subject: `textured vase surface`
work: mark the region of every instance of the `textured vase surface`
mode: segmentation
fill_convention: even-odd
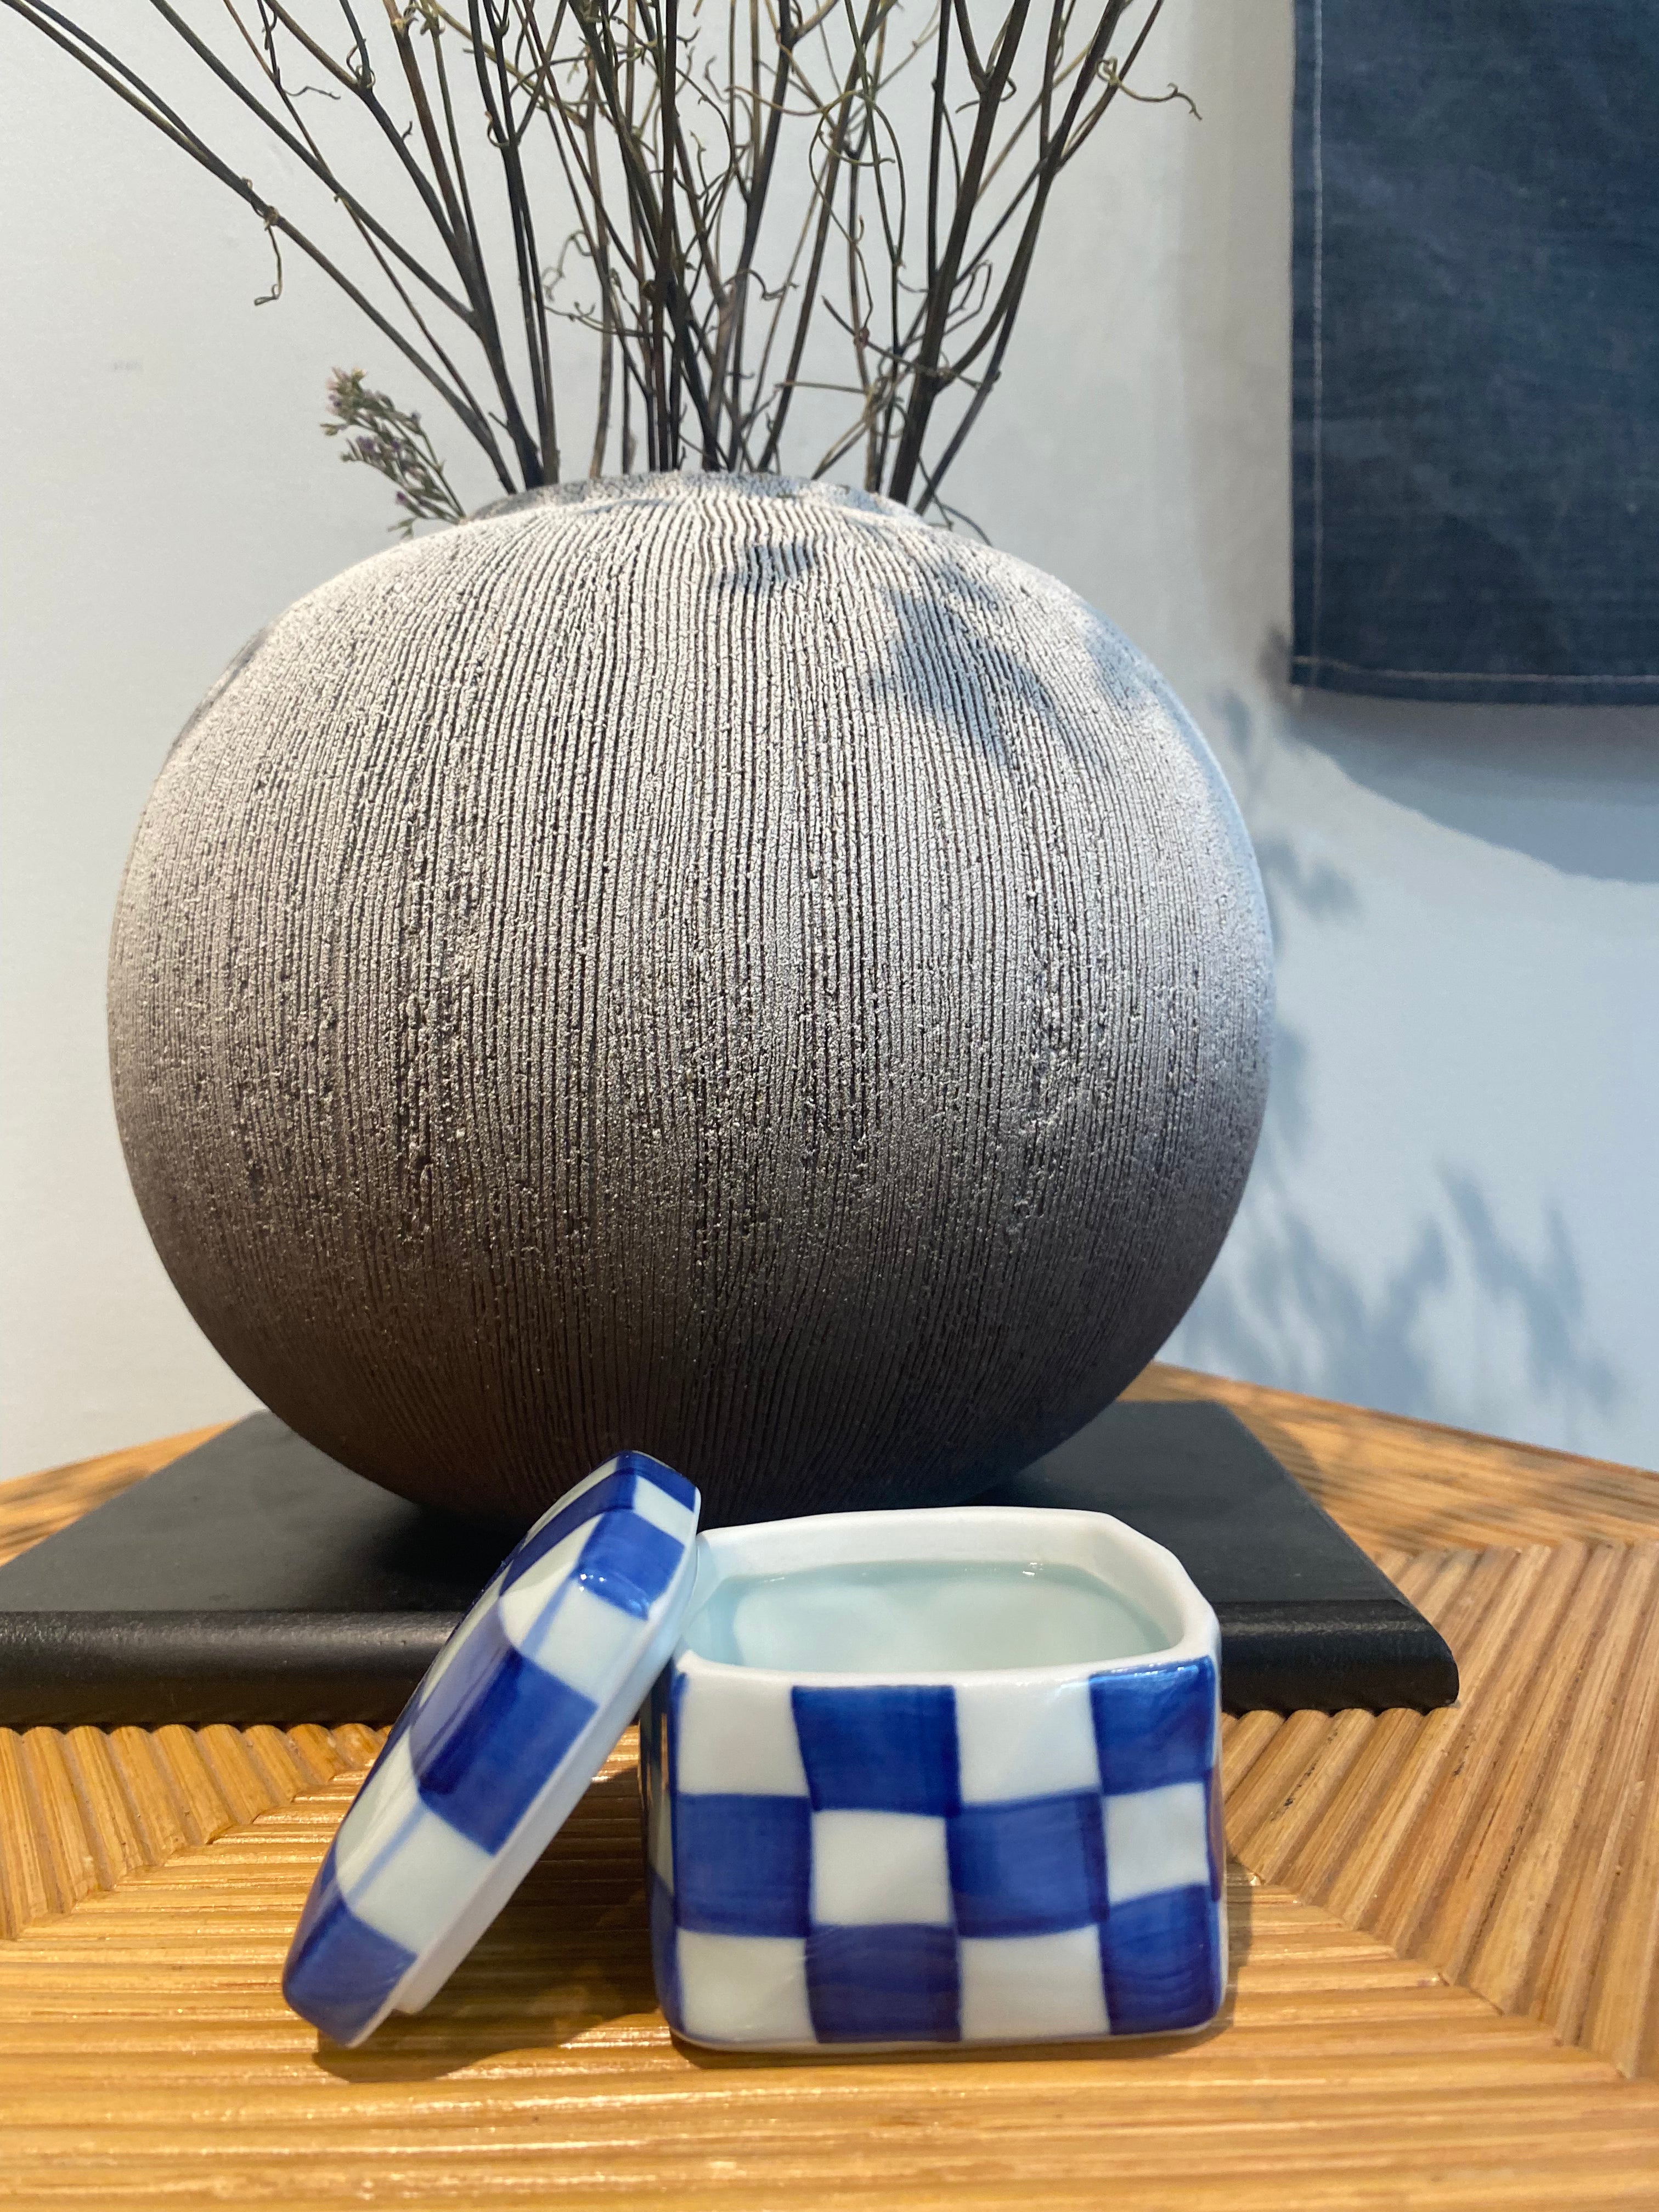
[[[1264,1109],[1272,1000],[1267,918],[1245,830],[1206,745],[1149,664],[1054,580],[866,495],[771,480],[685,475],[535,494],[365,562],[297,603],[239,656],[174,744],[137,830],[112,935],[109,1018],[117,1112],[138,1200],[167,1270],[208,1336],[260,1399],[328,1453],[406,1496],[521,1523],[617,1449],[641,1448],[696,1480],[712,1521],[956,1498],[1060,1441],[1108,1402],[1164,1340],[1209,1269],[1240,1197]]]

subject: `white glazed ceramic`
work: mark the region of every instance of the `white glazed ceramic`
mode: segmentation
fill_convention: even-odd
[[[1035,1562],[1093,1575],[1150,1618],[1157,1649],[1130,1656],[1028,1667],[841,1673],[732,1664],[699,1655],[684,1634],[649,1702],[641,1735],[653,1952],[659,1999],[674,2029],[700,2044],[789,2049],[1075,2039],[1194,2030],[1214,2018],[1224,1990],[1226,1952],[1218,1768],[1218,1631],[1213,1613],[1171,1554],[1115,1520],[1097,1514],[1006,1507],[821,1516],[702,1535],[690,1625],[723,1580],[896,1562]]]

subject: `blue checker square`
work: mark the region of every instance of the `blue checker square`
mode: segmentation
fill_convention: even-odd
[[[503,1579],[504,1588],[515,1583],[577,1529],[590,1523],[599,1514],[630,1510],[636,1484],[634,1471],[617,1469],[553,1509],[519,1545],[513,1554]]]
[[[795,1732],[814,1810],[872,1810],[940,1816],[953,1813],[960,1803],[954,1691],[949,1686],[884,1686],[850,1688],[794,1687],[792,1696]]]
[[[376,2017],[415,1962],[414,1954],[356,1917],[345,1905],[334,1875],[334,1847],[331,1844],[295,1932],[283,1972],[283,1991],[289,2006],[342,2044],[355,2041],[364,2021]]]
[[[1102,1786],[1107,1796],[1136,1792],[1207,1778],[1214,1761],[1216,1676],[1213,1662],[1206,1657],[1169,1666],[1092,1676],[1090,1687]]]
[[[643,1619],[668,1585],[683,1557],[684,1548],[670,1534],[632,1512],[611,1514],[596,1522],[580,1557],[576,1575],[580,1583],[614,1607]]]
[[[470,1753],[470,1731],[474,1713],[487,1702],[500,1670],[517,1656],[494,1608],[490,1608],[445,1644],[436,1664],[399,1718],[381,1755],[407,1735],[416,1771],[431,1776],[434,1790],[444,1790],[448,1771],[464,1765]]]
[[[808,1801],[801,1797],[689,1793],[677,1796],[673,1804],[676,1901],[682,1926],[704,1932],[757,1936],[804,1936],[809,1932],[811,1856],[811,1811]]]
[[[960,2039],[960,1973],[957,1938],[950,1929],[901,1925],[817,1929],[805,1944],[807,1990],[814,2033],[821,2042],[944,2042]]]
[[[957,1925],[963,1936],[987,1937],[1055,1932],[1103,1919],[1107,1908],[1101,1798],[1097,1792],[1074,1792],[1029,1800],[965,1807],[951,1820],[949,1849]]]
[[[696,1494],[694,1487],[675,1472],[644,1453],[627,1451],[544,1516],[514,1550],[503,1577],[503,1588],[510,1588],[580,1527],[598,1521],[602,1531],[611,1516],[628,1517],[622,1524],[623,1540],[647,1547],[639,1528],[652,1527],[636,1510],[642,1504],[649,1511],[650,1499],[641,1495],[640,1486],[659,1492],[686,1514],[695,1514]],[[686,1547],[682,1540],[672,1545],[675,1565]],[[655,1581],[660,1568],[646,1568],[645,1582]],[[649,1547],[659,1560],[665,1556],[659,1547]],[[657,1590],[666,1585],[665,1581],[656,1581]]]
[[[1213,2018],[1225,1987],[1225,1962],[1222,1954],[1220,1915],[1207,1891],[1196,1886],[1147,1895],[1115,1907],[1101,1931],[1102,1960],[1109,2022],[1115,2034],[1170,2033],[1200,2027]]]
[[[594,1701],[531,1664],[506,1638],[497,1617],[487,1614],[416,1712],[409,1732],[410,1753],[422,1800],[460,1832],[487,1850],[500,1849],[559,1760],[568,1752],[596,1711]]]

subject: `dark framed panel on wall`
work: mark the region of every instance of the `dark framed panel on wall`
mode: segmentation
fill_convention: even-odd
[[[1426,699],[1632,704],[1659,700],[1659,19],[1650,0],[1577,0],[1566,10],[1534,0],[1297,0],[1294,287],[1295,683],[1316,688]]]

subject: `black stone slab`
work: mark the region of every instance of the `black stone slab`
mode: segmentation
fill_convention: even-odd
[[[1222,1632],[1222,1699],[1227,1711],[1433,1708],[1456,1701],[1456,1663],[1443,1638],[1234,1414],[1212,1402],[1128,1402],[1114,1405],[1065,1443],[975,1502],[1084,1508],[1112,1513],[1174,1552],[1215,1609]]]
[[[507,1547],[511,1538],[414,1506],[348,1472],[264,1413],[250,1417],[0,1569],[0,1725],[391,1721]],[[1456,1670],[1445,1644],[1233,1416],[1209,1404],[1132,1404],[1113,1407],[1068,1443],[977,1502],[1077,1506],[1114,1512],[1176,1552],[1216,1608],[1223,1629],[1223,1698],[1230,1709],[1432,1705],[1455,1698]]]

